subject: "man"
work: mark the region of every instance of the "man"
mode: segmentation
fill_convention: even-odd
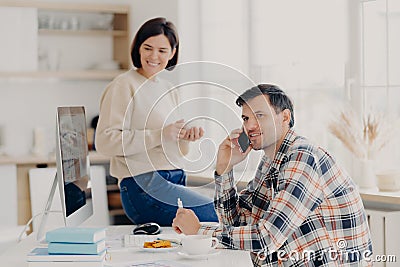
[[[352,180],[338,165],[329,153],[321,147],[313,145],[303,137],[297,136],[293,129],[294,121],[292,102],[281,89],[274,85],[262,84],[245,91],[235,102],[242,108],[243,129],[249,137],[252,145],[244,152],[240,151],[237,140],[242,130],[235,130],[219,146],[215,175],[216,186],[214,204],[220,219],[220,226],[202,226],[192,211],[187,209],[178,209],[177,213],[172,225],[177,233],[213,235],[226,247],[234,249],[249,250],[255,266],[274,266],[278,265],[291,266],[360,266],[362,262],[367,264],[372,252],[371,238],[363,205],[359,194]],[[233,176],[233,167],[247,157],[251,149],[264,151],[264,155],[259,165],[255,178],[248,183],[247,187],[238,195]]]

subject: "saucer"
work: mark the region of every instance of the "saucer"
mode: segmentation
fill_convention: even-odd
[[[140,247],[141,252],[142,251],[156,253],[170,252],[175,250],[180,246],[171,246],[173,247],[165,248],[148,248]]]
[[[218,226],[219,224],[219,222],[201,222],[199,223],[203,226]]]
[[[180,251],[176,253],[184,258],[189,259],[206,259],[210,257],[215,256],[221,253],[219,252],[221,251],[211,251],[210,253],[206,254],[190,254],[183,252]]]

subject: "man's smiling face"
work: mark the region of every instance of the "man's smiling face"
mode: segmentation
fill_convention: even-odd
[[[242,109],[243,126],[250,139],[252,148],[255,150],[264,150],[266,154],[275,151],[280,144],[280,140],[284,137],[288,128],[286,114],[288,110],[282,111],[277,114],[273,107],[270,104],[269,97],[265,95],[259,95],[243,104]]]

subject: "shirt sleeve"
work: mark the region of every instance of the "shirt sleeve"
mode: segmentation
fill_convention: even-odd
[[[270,200],[267,210],[259,212],[264,214],[251,214],[251,216],[259,216],[263,219],[258,220],[256,224],[238,225],[240,212],[244,212],[235,198],[231,195],[234,189],[229,187],[233,186],[232,180],[228,179],[229,183],[225,182],[221,183],[222,178],[216,177],[216,191],[225,192],[230,192],[223,194],[216,192],[222,199],[216,199],[215,204],[223,204],[217,209],[222,219],[222,224],[217,228],[202,226],[198,233],[216,236],[224,246],[235,249],[248,250],[256,253],[262,251],[268,254],[279,249],[287,239],[306,219],[322,201],[322,192],[316,163],[313,154],[298,151],[290,156],[288,161],[279,174],[279,178],[282,182],[279,189],[274,198]],[[255,201],[267,201],[264,196],[245,195],[249,205]],[[247,194],[250,192],[246,191],[243,193]],[[250,201],[253,197],[256,200]]]
[[[220,176],[215,173],[215,187],[214,206],[219,218],[223,225],[230,225],[237,226],[246,224],[251,211],[251,200],[252,192],[250,189],[250,182],[247,186],[247,188],[240,192],[240,195],[237,194],[237,188],[234,181],[233,170],[228,173]]]
[[[161,129],[151,129],[138,130],[133,128],[132,121],[132,112],[134,108],[134,89],[129,83],[113,81],[106,89],[102,97],[100,105],[100,113],[97,127],[95,140],[96,144],[96,149],[102,154],[110,156],[127,156],[142,152],[160,145],[161,143]]]

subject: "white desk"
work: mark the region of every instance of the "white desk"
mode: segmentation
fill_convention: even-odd
[[[154,253],[142,251],[138,248],[124,248],[122,249],[110,250],[111,260],[113,264],[128,262],[142,261],[159,260],[172,260],[189,266],[198,267],[202,266],[213,267],[238,266],[244,267],[253,266],[249,253],[250,252],[225,249],[220,249],[221,253],[203,260],[195,260],[185,259],[179,256],[175,251],[160,253]],[[26,254],[34,247],[38,245],[34,235],[32,234],[15,246],[6,251],[3,255],[0,256],[0,260],[1,266],[14,267],[19,267],[28,266],[26,259]],[[111,226],[110,230],[115,233],[128,233],[132,230],[133,226]],[[168,234],[173,233],[172,228],[163,228],[163,233]],[[78,262],[75,266],[79,266]]]

